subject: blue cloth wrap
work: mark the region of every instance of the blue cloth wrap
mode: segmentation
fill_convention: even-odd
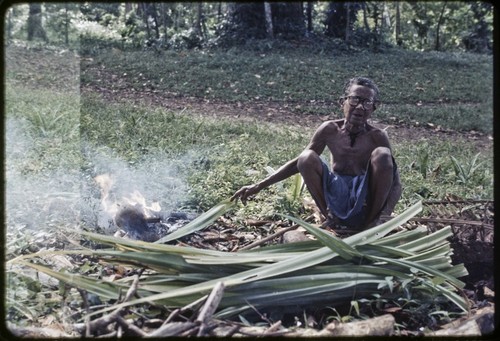
[[[341,224],[351,227],[360,227],[364,221],[365,215],[365,201],[368,190],[368,172],[357,176],[341,175],[330,171],[326,163],[322,161],[323,167],[323,189],[326,203],[330,212],[340,219]]]

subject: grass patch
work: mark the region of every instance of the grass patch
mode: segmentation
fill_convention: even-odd
[[[193,97],[231,102],[256,100],[311,105],[311,112],[327,113],[316,103],[335,103],[341,94],[344,81],[356,75],[372,77],[379,84],[382,101],[395,110],[396,116],[403,120],[426,122],[440,121],[451,124],[457,120],[465,120],[464,129],[473,128],[491,134],[493,70],[492,56],[461,53],[415,52],[393,49],[386,53],[378,54],[363,52],[354,52],[346,54],[314,54],[301,48],[294,50],[262,53],[254,51],[234,50],[192,51],[166,51],[159,55],[147,51],[125,52],[118,50],[104,50],[101,54],[85,59],[82,65],[82,82],[86,85],[98,85],[110,77],[114,80],[107,85],[113,90],[130,89],[162,92],[168,95]],[[469,124],[471,111],[475,118],[480,117],[476,124]],[[308,110],[299,105],[294,111],[298,114]],[[439,116],[450,118],[448,122]],[[331,112],[332,107],[325,109]]]
[[[417,144],[411,141],[398,143],[394,146],[395,154],[398,164],[404,189],[402,200],[403,206],[420,199],[430,199],[437,200],[458,198],[487,199],[493,198],[493,156],[491,148],[479,150],[465,138],[457,138],[452,141],[444,140],[437,138],[428,138],[422,140]],[[457,165],[467,171],[465,176],[456,170]]]
[[[177,169],[188,181],[190,186],[189,197],[186,203],[203,211],[231,195],[239,187],[262,178],[267,174],[266,167],[277,167],[298,154],[307,143],[309,136],[299,129],[291,127],[279,127],[269,124],[261,124],[230,120],[217,120],[193,116],[186,112],[178,113],[157,108],[150,109],[128,103],[114,104],[107,104],[94,95],[82,100],[81,123],[82,138],[96,148],[106,147],[116,152],[117,156],[131,164],[140,164],[153,155],[161,155],[176,165]]]
[[[374,114],[377,120],[383,121],[389,123],[399,123],[415,125],[423,125],[427,123],[447,129],[457,131],[477,131],[490,134],[493,134],[493,116],[490,110],[493,108],[492,97],[488,101],[489,105],[474,103],[450,103],[419,105],[400,105],[386,104],[381,106]]]
[[[491,131],[491,92],[478,90],[490,86],[491,57],[468,54],[419,53],[398,51],[375,55],[361,52],[349,55],[308,54],[300,49],[286,53],[233,50],[225,51],[165,51],[160,56],[146,52],[122,52],[115,49],[82,60],[82,83],[97,85],[101,83],[115,91],[122,87],[149,87],[183,96],[190,96],[229,101],[260,99],[296,103],[288,106],[298,114],[327,112],[341,90],[343,80],[355,74],[365,74],[378,80],[386,103],[376,112],[376,118],[392,123],[432,123],[449,129]],[[93,165],[82,150],[109,150],[129,167],[138,167],[153,158],[166,160],[188,184],[188,195],[185,204],[203,211],[232,194],[239,187],[265,177],[268,173],[299,153],[309,141],[312,130],[232,120],[215,120],[195,115],[188,110],[177,112],[134,102],[110,103],[95,95],[86,95],[80,100],[71,87],[45,90],[46,80],[71,79],[72,72],[63,69],[59,77],[55,68],[48,69],[41,82],[23,85],[11,78],[23,70],[19,65],[6,73],[8,80],[6,110],[10,128],[22,125],[22,134],[7,142],[8,162],[24,174],[40,174],[44,171],[67,169],[84,172],[83,177],[90,185]],[[415,142],[393,141],[393,146],[400,168],[405,188],[401,208],[419,198],[443,198],[450,195],[471,198],[492,198],[492,149],[479,150],[466,139],[454,138],[453,142],[436,139]],[[276,211],[297,210],[294,182],[290,180],[269,189],[244,209],[248,215],[272,215]],[[9,55],[9,63],[26,59],[30,54],[24,50],[19,56]],[[42,65],[54,59],[45,51],[39,55]],[[445,76],[452,72],[460,78],[452,83]],[[13,146],[22,142],[26,145],[21,153]],[[464,176],[458,169],[471,170]],[[9,155],[23,155],[19,159]]]
[[[22,86],[31,89],[51,89],[57,92],[69,92],[78,93],[80,82],[80,62],[79,58],[73,51],[63,50],[59,48],[47,46],[42,47],[38,46],[24,46],[14,43],[5,48],[5,77],[9,80],[9,84]]]
[[[204,211],[230,195],[241,186],[266,177],[269,168],[276,168],[297,155],[306,145],[312,132],[287,127],[228,120],[217,120],[166,111],[158,108],[150,110],[127,103],[107,105],[98,98],[85,98],[82,111],[83,135],[92,145],[104,145],[114,150],[123,158],[133,163],[140,163],[151,153],[159,152],[167,158],[174,160],[188,180],[190,189],[188,203]],[[478,152],[477,147],[464,138],[457,137],[452,141],[443,141],[438,138],[422,140],[417,145],[413,142],[395,141],[393,146],[405,188],[401,205],[401,209],[418,199],[440,199],[450,196],[473,198],[492,198],[493,174],[492,150],[481,150],[475,163],[482,165],[473,170],[465,182],[457,174],[450,156],[454,156],[459,164],[467,168]],[[290,181],[273,186],[245,208],[247,214],[268,215],[294,207],[290,200],[294,179]]]
[[[36,172],[61,168],[79,169],[81,159],[80,148],[80,96],[76,93],[59,92],[43,89],[30,89],[17,85],[6,87],[5,106],[6,120],[7,156],[6,160],[8,165],[16,168],[24,173]],[[17,144],[20,153],[15,157],[9,157],[9,152],[15,150]]]
[[[19,85],[8,85],[5,94],[5,129],[4,133],[5,149],[4,169],[5,175],[5,197],[6,229],[12,241],[24,241],[28,235],[39,233],[48,229],[57,231],[63,226],[74,227],[79,224],[82,157],[80,147],[80,126],[79,97],[77,93],[31,88]],[[24,247],[29,248],[31,244],[27,243]]]

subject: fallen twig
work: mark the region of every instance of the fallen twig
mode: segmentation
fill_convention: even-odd
[[[169,323],[176,317],[180,314],[181,310],[181,309],[178,308],[171,312],[170,314],[167,318],[162,325],[162,326],[167,324]]]
[[[275,221],[269,220],[260,220],[248,219],[244,222],[248,225],[251,226],[255,226],[257,227],[262,226],[264,225],[273,223]]]
[[[481,226],[486,228],[493,229],[493,225],[484,223],[479,221],[465,220],[458,219],[442,218],[417,218],[419,217],[410,219],[410,221],[426,223],[427,222],[441,223],[450,224],[460,224],[477,226]]]
[[[147,336],[147,334],[139,328],[133,324],[126,321],[122,316],[118,315],[116,317],[116,322],[125,330],[123,331],[128,331],[135,335],[132,336],[137,336],[142,337]]]
[[[87,316],[85,316],[85,332],[84,336],[87,337],[91,336],[90,335],[91,330],[90,327],[90,320],[88,316],[88,315],[90,312],[88,299],[86,291],[79,288],[77,288],[77,290],[80,294],[82,298],[83,302],[83,305],[86,312]]]
[[[131,286],[127,292],[121,303],[126,302],[132,298],[135,294],[137,291],[139,280],[140,275],[135,275],[134,279],[131,285]]]
[[[274,333],[279,330],[282,325],[282,323],[280,319],[279,321],[278,321],[270,326],[270,327],[262,334],[267,335]]]
[[[488,203],[493,202],[493,200],[485,199],[471,199],[467,200],[466,199],[462,200],[434,200],[424,201],[421,203],[425,205],[444,204],[453,204],[472,203]]]
[[[178,336],[182,333],[191,329],[199,325],[199,322],[192,322],[174,322],[166,324],[159,328],[155,331],[146,336],[153,337],[157,337]]]
[[[297,224],[290,226],[279,231],[273,234],[259,240],[241,248],[238,250],[249,250],[257,246],[259,246],[287,232],[295,229],[299,227],[299,226],[300,225]]]
[[[265,333],[265,331],[261,331],[262,327],[243,327],[238,330],[238,333],[244,336],[257,337],[262,337],[264,336],[269,337],[278,336],[282,336],[286,335],[290,333],[290,330],[285,330],[277,331],[270,333]]]
[[[202,336],[205,334],[205,330],[207,326],[207,323],[217,308],[222,298],[224,291],[225,286],[224,286],[223,282],[218,282],[214,287],[207,300],[205,304],[201,310],[198,316],[197,321],[201,323],[197,336]]]
[[[96,337],[97,338],[117,338],[118,333],[116,332],[118,331],[113,331],[107,334],[103,334]]]
[[[168,317],[163,324],[164,325],[168,324],[169,323],[176,317],[180,314],[192,309],[206,300],[208,296],[206,295],[197,300],[181,308],[178,308],[173,311]]]
[[[231,337],[242,327],[239,325],[234,325],[231,327],[230,328],[225,335],[222,336],[226,337]]]
[[[123,308],[118,308],[109,314],[101,317],[95,320],[82,324],[74,324],[75,329],[82,333],[85,329],[85,336],[88,337],[92,334],[97,334],[98,331],[107,329],[105,328],[112,323],[117,322],[120,317],[121,312]],[[125,296],[122,302],[126,302],[127,301],[134,296],[137,290],[139,282],[139,277],[140,276],[136,275],[133,282],[130,287]]]
[[[222,298],[225,286],[224,286],[223,282],[219,282],[213,287],[212,291],[207,299],[205,304],[201,310],[197,319],[200,323],[206,323],[210,319],[217,308]]]
[[[295,225],[290,226],[264,238],[252,243],[241,248],[238,250],[249,250],[251,249],[275,238],[282,235],[287,232],[295,229],[299,227],[301,225],[297,224],[293,224]],[[307,221],[315,217],[313,216],[315,215],[310,215],[303,220]]]

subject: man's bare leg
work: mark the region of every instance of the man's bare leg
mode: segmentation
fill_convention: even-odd
[[[402,189],[399,175],[399,171],[394,174],[395,178],[393,180],[393,184],[390,190],[385,207],[382,209],[381,216],[385,216],[389,217],[392,213],[400,198],[402,193]]]
[[[387,201],[394,182],[393,175],[393,170],[394,166],[391,153],[389,149],[385,147],[377,147],[372,153],[370,161],[369,182],[369,189],[367,205],[368,210],[365,219],[366,224],[364,225],[367,227],[371,226],[378,218]],[[397,202],[398,196],[395,201]]]
[[[322,179],[323,171],[322,162],[318,154],[311,150],[306,150],[300,154],[297,164],[297,167],[312,197],[325,219],[328,219],[328,211],[325,198],[324,196]]]

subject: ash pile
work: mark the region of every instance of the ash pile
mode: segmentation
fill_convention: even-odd
[[[114,223],[118,229],[115,234],[116,236],[149,242],[153,242],[175,231],[191,221],[196,217],[183,212],[175,212],[167,213],[159,212],[152,216],[146,215],[143,209],[140,205],[134,205],[124,207],[117,212],[114,218]]]

